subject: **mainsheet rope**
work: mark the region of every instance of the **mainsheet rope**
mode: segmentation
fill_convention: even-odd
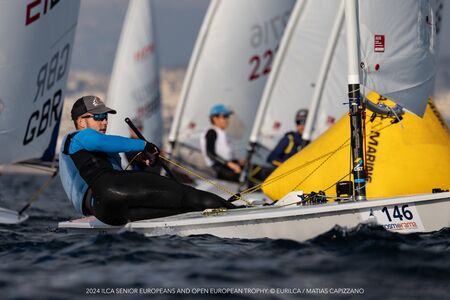
[[[236,196],[236,199],[240,199],[250,206],[254,204],[243,198],[259,190],[262,186],[266,186],[270,184],[274,183],[320,160],[325,159],[301,181],[291,190],[295,190],[318,170],[332,157],[339,151],[347,147],[349,142],[350,138],[347,138],[340,146],[333,150],[301,165],[291,169],[264,182],[256,185],[241,192],[237,194],[229,190],[225,187],[205,177],[191,169],[173,160],[168,158],[161,155],[159,157],[166,162],[169,163],[191,175],[210,184],[225,193],[231,196]],[[135,155],[125,169],[126,171],[132,163],[141,153],[140,151],[139,153]],[[394,124],[391,123],[381,128],[379,131],[381,131],[389,127]],[[350,174],[346,174],[340,180],[345,177]],[[329,187],[326,190],[330,189],[334,184]],[[367,132],[366,135],[367,138]]]

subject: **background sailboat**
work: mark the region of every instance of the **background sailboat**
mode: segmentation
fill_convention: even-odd
[[[406,1],[398,4],[403,15],[397,15],[408,22],[398,20],[381,21],[366,13],[360,15],[361,31],[361,65],[364,75],[363,80],[366,86],[374,90],[380,90],[394,97],[400,96],[397,100],[417,114],[423,115],[428,97],[432,94],[436,51],[439,36],[434,32],[438,21],[434,14],[439,13],[439,1],[431,1],[429,6],[422,3],[411,3]],[[392,120],[378,117],[366,122],[365,133],[367,142],[366,151],[366,167],[368,178],[366,189],[369,198],[425,193],[429,193],[435,188],[450,189],[450,179],[447,175],[450,168],[450,137],[448,128],[431,101],[422,120],[410,113],[405,114],[402,124],[391,124]],[[297,168],[290,176],[285,177],[283,181],[264,186],[264,190],[272,199],[279,199],[293,189],[300,189],[308,192],[328,189],[327,195],[335,195],[334,184],[350,173],[349,166],[350,136],[348,116],[301,152],[284,164],[272,174],[273,178]],[[369,98],[376,103],[388,103],[386,98],[372,93]],[[360,12],[366,12],[374,9],[369,3],[361,1]],[[419,21],[406,17],[406,13],[416,14]],[[401,28],[394,32],[388,32],[387,27]],[[417,32],[409,29],[419,27]],[[387,18],[395,17],[383,14]]]
[[[111,116],[108,128],[108,133],[117,135],[130,136],[129,126],[124,122],[125,116],[143,125],[143,134],[146,139],[161,147],[162,143],[163,127],[161,109],[159,68],[157,59],[155,38],[152,17],[152,1],[140,0],[130,0],[117,51],[107,96],[107,104],[117,110],[117,115]]]
[[[317,198],[322,199],[322,197],[304,196],[300,190],[288,194],[283,200],[285,204],[281,205],[239,209],[226,211],[196,212],[166,218],[133,222],[126,225],[126,229],[143,233],[147,235],[175,234],[180,235],[203,234],[212,234],[222,237],[245,238],[284,238],[302,241],[328,231],[334,226],[353,227],[361,223],[372,223],[380,225],[387,229],[401,233],[434,231],[450,226],[450,192],[397,197],[378,198],[371,201],[356,201],[352,196],[345,201],[322,204],[316,204]],[[391,13],[400,18],[399,23],[390,24],[384,30],[395,38],[399,33],[410,33],[401,38],[416,38],[416,29],[429,26],[416,16],[426,10],[430,13],[435,13],[432,5],[418,6],[424,2],[400,0],[395,2],[372,1],[364,2],[370,6],[362,6],[366,13],[370,12],[375,17],[385,13]],[[361,100],[354,96],[359,79],[359,66],[357,36],[357,19],[356,0],[346,0],[346,18],[348,37],[349,80],[351,103]],[[93,219],[82,219],[58,224],[61,228],[95,229],[116,231],[123,229],[104,225]],[[355,172],[363,170],[359,159],[354,159],[356,165],[352,168]],[[411,19],[418,23],[416,27],[411,27]],[[358,114],[362,112],[362,106],[357,105]],[[433,48],[422,48],[422,51],[429,51]],[[433,74],[421,74],[426,77]],[[411,5],[404,7],[405,2]],[[351,106],[352,112],[355,107]]]
[[[302,109],[312,110],[311,106],[317,90],[322,91],[327,88],[326,83],[333,81],[332,87],[339,87],[331,92],[337,97],[345,98],[345,89],[343,84],[339,85],[339,77],[328,76],[331,80],[327,81],[325,76],[320,76],[324,71],[327,75],[331,64],[334,66],[334,70],[342,71],[345,67],[344,61],[341,57],[345,54],[345,44],[343,24],[344,16],[344,7],[342,1],[315,1],[306,0],[297,1],[290,18],[279,48],[279,55],[276,56],[272,70],[262,96],[250,138],[250,151],[257,151],[252,160],[259,164],[264,163],[267,157],[268,151],[272,150],[284,134],[294,128],[294,117],[297,110]],[[345,106],[342,105],[327,109],[326,113],[329,121],[324,125],[329,126],[345,112]],[[327,128],[323,125],[320,132]],[[315,126],[316,131],[319,131],[319,126]]]
[[[0,5],[0,39],[4,42],[0,44],[0,141],[2,147],[0,151],[0,163],[9,164],[31,159],[53,160],[65,94],[67,78],[69,71],[80,1],[2,1]],[[0,223],[16,223],[24,220],[17,213],[1,209],[0,214]]]
[[[294,0],[212,0],[198,37],[186,76],[169,137],[169,141],[173,149],[177,150],[189,148],[195,152],[184,152],[184,157],[193,163],[192,153],[199,153],[200,146],[199,142],[200,134],[210,125],[208,116],[209,110],[214,104],[221,103],[231,107],[235,111],[230,127],[227,131],[234,141],[237,157],[243,157],[262,92],[269,73],[280,40],[294,4]],[[198,165],[204,164],[202,159],[194,161]],[[178,152],[173,155],[178,156]]]

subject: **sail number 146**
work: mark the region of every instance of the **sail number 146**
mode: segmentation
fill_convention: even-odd
[[[390,223],[391,221],[392,223],[392,217],[401,221],[403,221],[403,217],[404,218],[407,220],[412,220],[413,218],[414,217],[412,211],[408,209],[408,205],[403,205],[400,210],[399,206],[394,206],[393,213],[391,218],[391,215],[387,207],[383,207],[382,212],[385,213]]]

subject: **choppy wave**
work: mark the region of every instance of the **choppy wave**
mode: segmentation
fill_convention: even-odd
[[[353,229],[337,227],[306,242],[264,239],[226,239],[208,235],[200,235],[188,237],[171,236],[147,237],[137,233],[125,232],[118,234],[81,234],[55,228],[58,222],[76,216],[57,183],[29,211],[30,219],[21,225],[9,226],[0,226],[0,287],[2,299],[97,299],[116,289],[141,289],[151,294],[108,294],[118,299],[143,297],[174,298],[173,289],[191,289],[190,293],[175,294],[177,298],[198,298],[201,291],[209,293],[200,295],[208,299],[228,297],[248,299],[309,299],[350,298],[379,299],[445,299],[449,296],[448,279],[450,275],[450,228],[427,234],[400,234],[387,231],[381,227],[363,225]],[[16,188],[23,187],[12,180],[13,190],[1,189],[0,200],[10,199],[6,206],[16,209],[23,205],[23,198]],[[337,289],[355,289],[353,294],[331,294]],[[241,294],[243,288],[254,289]]]

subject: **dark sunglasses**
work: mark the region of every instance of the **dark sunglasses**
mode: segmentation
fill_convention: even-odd
[[[227,119],[231,116],[228,114],[220,114],[216,116],[221,117]]]
[[[108,118],[108,114],[106,113],[100,113],[102,114],[97,114],[86,116],[81,117],[85,119],[89,118],[93,118],[96,121],[100,121],[107,120]]]

